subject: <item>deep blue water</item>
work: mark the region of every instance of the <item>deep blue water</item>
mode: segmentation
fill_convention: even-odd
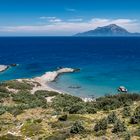
[[[55,70],[57,66],[82,68],[79,73],[67,74],[59,77],[57,81],[52,83],[51,86],[64,91],[69,92],[74,95],[83,96],[93,95],[98,96],[110,93],[115,93],[117,87],[121,85],[125,86],[132,92],[140,92],[140,38],[136,37],[121,37],[111,37],[113,38],[105,37],[107,38],[99,37],[95,38],[91,37],[84,38],[76,37],[10,37],[0,37],[0,64],[9,64],[16,63],[20,65],[12,68],[0,74],[0,80],[7,80],[19,78],[28,78],[38,76],[43,74],[47,71]],[[80,89],[72,89],[68,86],[80,86]]]

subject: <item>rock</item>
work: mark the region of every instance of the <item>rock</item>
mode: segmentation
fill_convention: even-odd
[[[17,64],[10,64],[11,67],[13,67],[17,66]]]
[[[81,88],[81,86],[70,86],[67,88],[77,89]]]

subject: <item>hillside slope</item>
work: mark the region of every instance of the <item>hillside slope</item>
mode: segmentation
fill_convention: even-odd
[[[96,99],[96,101],[88,102],[84,102],[81,98],[65,94],[59,94],[55,92],[43,91],[40,90],[35,92],[34,94],[31,94],[32,89],[36,86],[40,86],[39,83],[35,83],[29,80],[23,80],[19,81],[15,80],[16,81],[10,81],[0,84],[0,140],[25,140],[29,139],[34,140],[97,140],[95,139],[101,140],[105,139],[110,140],[115,139],[124,140],[128,140],[130,139],[135,140],[140,139],[140,128],[139,124],[140,120],[140,94],[125,94],[121,93],[114,95],[110,95]]]

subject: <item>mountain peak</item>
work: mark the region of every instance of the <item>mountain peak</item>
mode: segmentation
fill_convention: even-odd
[[[76,36],[130,36],[137,35],[129,32],[125,29],[115,24],[109,24],[111,25],[107,25],[102,27],[97,27],[96,29],[81,33],[76,34]]]
[[[111,24],[107,26],[114,27],[119,27],[119,26],[115,24]]]

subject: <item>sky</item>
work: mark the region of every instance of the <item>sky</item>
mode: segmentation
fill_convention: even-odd
[[[75,34],[81,32],[94,29],[99,26],[104,26],[110,24],[116,24],[125,28],[131,32],[140,32],[140,0],[0,0],[0,36],[67,36]]]

